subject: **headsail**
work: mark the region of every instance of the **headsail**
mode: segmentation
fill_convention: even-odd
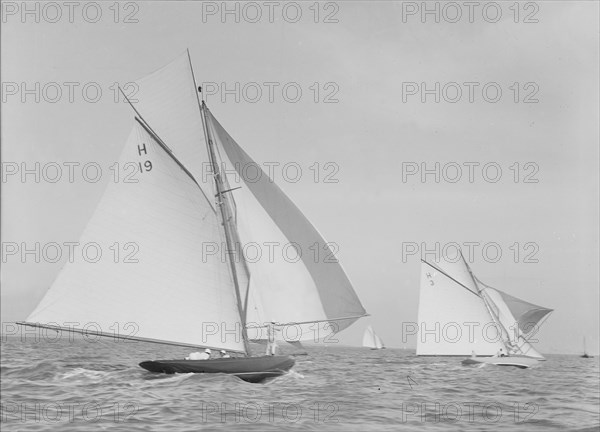
[[[505,333],[505,344],[509,353],[529,356],[543,359],[543,357],[531,344],[527,339],[527,335],[537,329],[537,323],[532,325],[526,322],[524,326],[528,329],[526,334],[521,328],[521,322],[519,322],[519,318],[514,315],[511,309],[504,299],[505,293],[497,289],[486,287],[485,292],[490,300],[498,310],[497,315],[500,326]],[[547,311],[538,321],[553,310],[546,309]],[[521,301],[519,298],[515,300]]]
[[[535,330],[537,325],[549,314],[553,311],[553,310],[530,303],[512,296],[499,290],[485,285],[489,288],[494,289],[499,293],[511,312],[516,321],[521,332],[526,335]]]
[[[526,339],[533,329],[551,310],[524,301],[481,283],[473,275],[461,254],[455,261],[444,258],[436,263],[422,262],[419,308],[419,334],[417,344],[417,355],[471,355],[472,351],[479,355],[496,355],[500,349],[507,353],[543,358]]]
[[[227,177],[231,189],[240,188],[230,193],[235,201],[237,227],[243,250],[248,245],[254,245],[253,252],[259,250],[260,256],[251,256],[247,253],[239,258],[246,260],[250,275],[250,286],[248,294],[247,321],[251,327],[274,321],[284,327],[290,325],[279,334],[286,340],[320,339],[329,333],[342,330],[366,313],[348,278],[326,242],[303,214],[281,190],[242,149],[207,110],[208,123],[219,150],[219,156],[228,173],[238,173]],[[252,333],[260,340],[266,335],[261,331]],[[319,259],[315,259],[314,249],[319,247]]]
[[[102,256],[97,262],[75,260],[66,264],[38,306],[26,320],[31,323],[70,328],[86,327],[90,331],[114,334],[116,324],[120,335],[125,331],[135,338],[178,345],[208,347],[244,352],[244,345],[240,336],[241,322],[227,265],[217,257],[205,254],[204,245],[221,241],[220,226],[214,210],[186,169],[138,122],[134,127],[121,154],[119,167],[130,165],[139,170],[134,178],[135,184],[124,181],[109,183],[80,239],[80,246],[96,243],[101,246]],[[115,260],[115,244],[121,258]],[[231,333],[222,332],[224,323]]]

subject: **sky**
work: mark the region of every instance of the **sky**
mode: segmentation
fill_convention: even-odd
[[[471,11],[460,1],[456,10],[432,1],[426,7],[440,12],[422,15],[421,2],[276,2],[270,18],[267,3],[238,4],[239,15],[221,15],[221,2],[128,2],[111,9],[112,3],[101,3],[101,16],[90,2],[78,3],[70,18],[66,5],[59,10],[29,3],[32,13],[23,15],[21,2],[2,2],[1,51],[2,106],[1,121],[2,157],[1,233],[3,245],[77,241],[110,177],[106,174],[96,183],[82,180],[81,166],[94,161],[107,169],[116,159],[133,123],[130,111],[117,94],[115,82],[123,86],[156,70],[189,48],[197,82],[203,83],[210,111],[257,163],[296,163],[304,170],[299,182],[287,181],[282,171],[275,171],[274,180],[327,239],[340,245],[337,255],[369,315],[338,335],[341,343],[359,346],[365,326],[371,324],[388,346],[414,348],[416,340],[403,336],[402,323],[417,321],[421,253],[450,244],[475,245],[470,265],[479,279],[510,294],[555,310],[540,329],[536,348],[543,353],[580,353],[584,336],[589,352],[598,353],[599,324],[598,229],[598,77],[598,4],[594,1],[505,3]],[[64,264],[3,256],[1,274],[2,322],[26,319]],[[36,161],[43,167],[57,162],[64,170],[64,177],[55,183],[7,173],[7,166],[34,169]],[[65,162],[79,162],[73,183],[68,181]]]

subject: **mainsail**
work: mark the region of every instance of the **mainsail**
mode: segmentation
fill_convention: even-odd
[[[134,323],[136,331],[130,338],[178,345],[208,347],[248,353],[247,338],[266,339],[266,323],[277,323],[278,335],[289,342],[322,338],[345,328],[366,313],[343,270],[322,237],[300,211],[262,171],[263,182],[247,179],[243,166],[253,161],[228,134],[198,97],[189,54],[185,53],[166,66],[136,82],[135,93],[126,96],[137,116],[137,122],[120,157],[120,167],[130,163],[139,167],[138,183],[109,183],[79,242],[118,242],[137,247],[139,263],[67,263],[36,309],[27,320],[27,324],[81,331],[85,330],[69,324],[95,322],[103,335],[110,335],[114,324]],[[274,243],[280,248],[274,258],[249,259],[244,245],[257,244],[264,254]],[[312,247],[322,248],[320,256],[330,259],[316,261],[309,255]],[[246,328],[254,331],[246,336]]]
[[[99,244],[103,255],[96,263],[78,259],[67,263],[40,303],[27,319],[29,323],[124,336],[129,335],[136,339],[190,346],[210,347],[242,352],[244,348],[240,334],[241,322],[232,288],[232,281],[226,264],[218,257],[207,255],[202,247],[208,242],[221,242],[220,225],[215,212],[195,181],[169,152],[159,144],[140,122],[136,122],[119,159],[119,167],[133,166],[139,171],[132,179],[109,183],[79,241],[80,246]],[[231,334],[213,330],[226,322]],[[122,254],[115,262],[115,251]]]
[[[232,255],[250,338],[259,340],[266,338],[266,323],[278,323],[277,338],[288,341],[319,340],[344,329],[366,313],[348,278],[324,239],[295,205],[235,141],[204,104],[203,109],[206,126],[213,140],[225,190],[232,191],[223,195],[232,209],[234,242]],[[172,131],[187,131],[179,134],[186,139],[165,140],[185,166],[196,167],[190,170],[207,195],[215,193],[209,157],[196,152],[199,147],[208,147],[201,128],[178,111],[199,113],[192,96],[196,89],[189,54],[185,53],[166,66],[147,77],[136,82],[140,96],[135,106],[159,136],[181,138]],[[177,111],[173,110],[165,118],[163,100],[169,101],[167,108],[177,104]],[[215,251],[224,259],[228,248],[221,242]],[[152,93],[152,88],[162,88],[160,97]]]
[[[277,335],[286,340],[317,340],[344,329],[366,313],[347,276],[331,250],[330,246],[297,207],[235,141],[207,109],[208,124],[214,134],[221,162],[226,172],[234,172],[238,175],[228,175],[228,183],[235,201],[237,227],[242,247],[254,251],[253,257],[242,254],[241,258],[245,260],[250,275],[248,299],[247,320],[250,326],[260,327],[262,323],[273,322],[278,324],[281,330]],[[267,335],[262,331],[249,332],[258,340]]]
[[[482,283],[473,274],[461,254],[458,260],[443,258],[438,263],[421,262],[421,282],[418,317],[419,323],[419,332],[417,344],[417,355],[471,355],[473,351],[478,355],[496,355],[501,349],[508,354],[516,354],[542,358],[527,339],[538,328],[540,323],[552,310],[529,303]]]
[[[197,93],[188,54],[184,53],[165,66],[146,76],[130,84],[131,91],[124,90],[132,106],[152,129],[169,147],[186,168],[191,172],[195,180],[209,196],[214,197],[214,183],[210,169],[210,160],[207,150],[201,115],[199,110]],[[215,204],[211,198],[211,205]]]
[[[384,344],[382,340],[375,333],[372,327],[368,326],[365,330],[363,337],[363,346],[374,349],[380,349],[384,348]]]

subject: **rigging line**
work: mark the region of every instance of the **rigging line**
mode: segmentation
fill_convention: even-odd
[[[216,194],[215,197],[217,197],[226,193],[234,191],[234,190],[241,189],[241,186],[237,187],[236,187],[225,190],[220,192],[220,194]]]
[[[506,334],[507,341],[502,341],[506,348],[507,342],[510,346],[511,341],[510,334],[500,319],[500,311],[499,307],[495,303],[483,289],[480,289],[477,280],[470,267],[466,261],[463,254],[462,255],[462,250],[459,249],[461,258],[467,269],[474,283],[480,294],[480,296],[493,321],[494,321],[496,325],[500,326],[501,331],[503,330]],[[496,310],[491,307],[494,306]]]
[[[492,289],[496,291],[500,292],[501,290],[485,283],[480,280],[477,276],[473,275],[473,277],[476,281],[479,284],[483,285],[485,288],[486,289]],[[483,292],[483,289],[482,290]]]
[[[170,148],[158,135],[151,127],[135,107],[119,85],[119,90],[127,102],[136,114],[135,120],[142,126],[145,130],[167,153],[177,164],[192,180],[198,187],[206,200],[212,208],[212,204],[208,198],[204,191],[191,173],[175,155]]]
[[[204,197],[208,202],[208,198],[196,180],[191,173],[175,156],[169,148],[162,141],[154,132],[144,120],[139,118],[136,115],[135,119],[138,123],[167,153],[177,164],[190,178],[198,187]]]
[[[170,153],[172,154],[172,151],[166,144],[150,126],[129,99],[120,86],[119,85],[119,90],[127,102],[144,124],[149,131],[149,132],[157,141],[162,146]],[[174,155],[172,157],[176,159]]]
[[[438,267],[422,259],[421,260],[422,262],[428,265],[445,276],[453,281],[465,289],[472,294],[476,296],[480,297],[479,294],[474,292],[469,288],[468,287],[449,275]]]

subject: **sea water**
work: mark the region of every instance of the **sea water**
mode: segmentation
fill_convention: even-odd
[[[491,366],[479,367],[462,367],[460,358],[417,358],[413,351],[396,349],[374,350],[330,344],[306,347],[307,355],[296,355],[296,364],[289,374],[260,384],[251,384],[229,375],[180,374],[170,375],[150,373],[137,366],[141,360],[183,358],[189,353],[186,349],[131,341],[75,337],[57,333],[56,339],[28,337],[3,337],[1,355],[1,426],[3,431],[77,431],[118,430],[174,431],[219,430],[259,431],[274,430],[358,431],[439,430],[481,431],[598,430],[600,426],[599,403],[599,358],[584,359],[574,355],[551,355],[538,367],[530,369]]]

